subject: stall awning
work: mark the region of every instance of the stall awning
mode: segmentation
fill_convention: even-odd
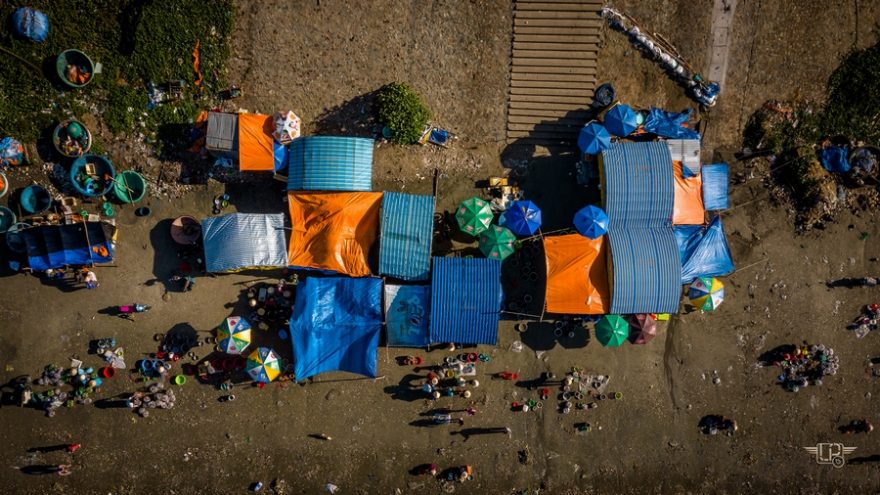
[[[252,268],[264,268],[283,267],[287,265],[286,247],[285,242],[286,232],[283,214],[251,214],[235,213],[217,217],[210,217],[202,220],[202,232],[204,243],[206,270],[210,272],[226,272]]]
[[[288,158],[288,190],[301,191],[371,191],[373,156],[373,140],[365,138],[330,136],[309,136],[296,139],[289,145]]]
[[[427,280],[430,268],[430,257],[433,229],[434,197],[388,192],[384,196],[382,202],[379,265],[379,273],[404,280]]]
[[[28,228],[20,231],[20,235],[26,245],[29,267],[35,271],[62,268],[66,266],[88,265],[113,261],[113,250],[110,240],[112,236],[113,229],[111,225],[101,222],[81,222],[72,224],[43,226]]]
[[[681,289],[681,264],[676,240],[672,228],[631,228],[627,229],[613,228],[608,231],[612,264],[611,285],[612,289],[610,313],[617,314],[660,313],[674,313],[678,311]]]
[[[578,234],[544,237],[544,246],[547,266],[546,311],[553,313],[582,315],[589,314],[607,314],[610,308],[610,297],[608,280],[605,236],[593,240]]]
[[[431,305],[430,336],[433,343],[487,344],[495,345],[497,338],[499,316],[502,301],[501,272],[501,261],[484,258],[456,258],[434,257],[433,262],[431,293]]]

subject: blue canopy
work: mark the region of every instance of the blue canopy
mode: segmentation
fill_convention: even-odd
[[[637,129],[639,125],[637,113],[629,106],[624,104],[617,104],[606,112],[604,119],[604,127],[612,134],[622,137],[627,136]]]
[[[14,33],[19,36],[37,42],[42,42],[46,40],[49,30],[49,20],[46,14],[38,10],[28,7],[21,7],[14,11],[11,22]]]
[[[681,284],[689,284],[696,278],[706,276],[710,277],[727,275],[733,272],[735,268],[723,228],[720,216],[715,216],[705,229],[698,226],[692,226],[687,230],[680,230],[682,227],[676,227],[676,237],[682,262]]]
[[[541,211],[532,201],[526,200],[520,200],[512,203],[504,213],[499,217],[499,224],[511,230],[515,235],[526,236],[534,235],[540,227],[542,222],[542,215]]]
[[[376,356],[382,321],[382,280],[374,278],[359,278],[337,277],[320,278],[309,276],[297,286],[295,303],[290,321],[290,331],[295,361],[295,374],[298,381],[321,373],[333,371],[343,371],[375,377],[377,372]]]
[[[381,213],[379,255],[379,273],[404,280],[427,280],[430,269],[430,255],[433,233],[434,197],[390,192],[383,194]]]
[[[576,229],[581,235],[591,239],[597,239],[606,233],[608,228],[609,219],[604,210],[593,205],[589,205],[577,211],[574,217],[573,222]]]
[[[405,285],[385,284],[385,317],[388,346],[413,347],[423,347],[429,345],[429,316],[430,288],[425,285]]]
[[[501,261],[487,258],[456,258],[434,257],[431,296],[430,339],[432,343],[488,344],[492,345],[496,344],[502,298],[501,275]]]
[[[283,214],[254,214],[234,213],[218,217],[210,217],[202,220],[202,231],[205,255],[206,271],[216,273],[251,268],[287,267],[286,233]]]
[[[707,211],[720,210],[724,210],[728,208],[728,198],[729,166],[724,163],[704,165],[702,168],[702,192],[704,207]]]
[[[691,113],[690,109],[681,113],[669,112],[655,108],[651,108],[643,126],[644,130],[662,137],[684,139],[700,139],[699,133],[688,128],[682,126],[688,120]]]
[[[605,127],[600,124],[595,122],[591,122],[583,127],[580,131],[577,142],[578,146],[582,153],[587,154],[595,155],[608,148],[611,144],[611,135]]]
[[[335,191],[371,191],[373,156],[373,140],[368,138],[329,136],[309,136],[295,139],[290,143],[288,153],[288,190]]]
[[[42,226],[19,230],[18,235],[25,241],[29,267],[35,271],[62,268],[66,266],[88,265],[113,261],[113,249],[110,241],[113,227],[102,222],[79,222],[71,224]]]

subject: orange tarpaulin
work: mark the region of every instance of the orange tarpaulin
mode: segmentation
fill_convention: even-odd
[[[596,240],[592,240],[578,234],[544,237],[544,244],[547,266],[546,308],[548,312],[566,314],[606,314],[610,307],[610,295],[606,261],[607,249],[604,236]]]
[[[306,193],[288,192],[292,230],[289,247],[288,263],[292,266],[334,271],[356,277],[372,275],[368,264],[368,254],[378,235],[380,205],[382,192]]]
[[[274,171],[273,128],[272,118],[266,115],[256,114],[239,114],[238,121],[239,170],[244,171]]]
[[[701,225],[705,223],[705,211],[702,198],[702,179],[700,175],[684,179],[682,169],[682,162],[673,160],[674,192],[673,225]]]

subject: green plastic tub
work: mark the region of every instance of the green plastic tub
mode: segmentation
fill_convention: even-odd
[[[115,193],[118,199],[124,203],[135,203],[142,200],[146,192],[147,186],[144,178],[138,173],[132,170],[128,170],[120,173],[116,176],[114,188]]]

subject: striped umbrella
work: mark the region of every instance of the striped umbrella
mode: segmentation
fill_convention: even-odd
[[[246,365],[246,371],[254,381],[261,383],[267,383],[271,382],[281,374],[281,361],[278,355],[274,351],[269,348],[263,347],[257,347],[249,356]]]
[[[503,260],[515,251],[514,244],[517,241],[515,235],[507,228],[494,225],[480,235],[479,246],[481,251],[489,258]]]
[[[717,278],[711,277],[697,277],[688,289],[688,296],[693,306],[703,311],[711,311],[717,308],[722,302],[724,298],[724,285]]]
[[[218,345],[223,352],[230,354],[242,354],[251,342],[251,326],[248,321],[239,316],[232,316],[227,318],[217,331]]]
[[[622,345],[627,339],[629,335],[629,325],[625,319],[620,315],[614,314],[606,315],[596,324],[595,329],[596,338],[603,345],[609,347],[616,347]]]
[[[455,217],[459,226],[462,231],[471,235],[476,236],[488,229],[494,217],[493,213],[488,203],[478,197],[471,197],[460,204],[456,212]]]

